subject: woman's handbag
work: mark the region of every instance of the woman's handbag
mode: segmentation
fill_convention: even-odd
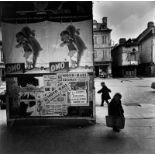
[[[114,127],[114,126],[118,128],[119,129],[123,129],[125,125],[125,117],[121,116],[106,116],[106,123],[107,127]]]

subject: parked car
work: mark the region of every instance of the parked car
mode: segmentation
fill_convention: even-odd
[[[0,87],[0,105],[1,109],[5,109],[6,107],[6,83],[2,83]]]
[[[155,82],[152,82],[151,87],[153,89],[155,89]]]

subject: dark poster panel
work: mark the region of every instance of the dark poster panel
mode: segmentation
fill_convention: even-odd
[[[52,62],[49,64],[49,68],[50,72],[67,72],[69,69],[69,63],[67,62]]]
[[[2,9],[2,19],[4,22],[15,23],[32,23],[45,21],[45,20],[57,22],[71,22],[69,21],[75,22],[92,19],[92,1],[2,1],[4,2],[0,2],[0,6]]]
[[[5,66],[5,70],[6,74],[17,73],[24,73],[25,71],[25,64],[23,63],[9,63],[11,64],[6,64]]]
[[[86,110],[91,109],[91,111],[85,113],[85,115],[90,117],[93,115],[92,104],[93,100],[92,85],[92,76],[86,73],[56,73],[51,75],[35,76],[25,76],[13,77],[7,78],[7,86],[9,103],[10,113],[10,117],[13,118],[36,117],[34,116],[73,116],[72,110],[79,112],[77,115],[78,117],[80,113],[79,111],[80,107],[86,109]]]

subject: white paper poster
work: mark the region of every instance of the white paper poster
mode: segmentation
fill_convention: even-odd
[[[78,105],[87,104],[87,95],[86,90],[79,90],[75,91],[71,91],[71,104],[74,105]]]
[[[17,24],[3,23],[2,36],[3,34],[3,47],[5,59],[5,64],[20,63],[25,63],[25,73],[39,73],[62,72],[67,71],[71,72],[76,71],[88,72],[86,71],[93,72],[93,61],[92,26],[92,20],[87,20],[85,21],[76,22],[72,23],[64,23],[47,21],[36,23]]]

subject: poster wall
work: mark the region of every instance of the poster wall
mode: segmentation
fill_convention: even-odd
[[[9,112],[10,118],[16,118],[44,116],[70,116],[74,115],[79,116],[80,110],[77,108],[81,107],[92,110],[93,95],[92,91],[93,87],[93,81],[92,77],[93,71],[93,57],[92,34],[92,19],[78,22],[67,23],[47,21],[36,23],[17,24],[3,23],[2,28],[3,46],[6,71],[6,78],[9,106]],[[90,112],[85,112],[86,116],[92,116],[92,111]],[[76,109],[75,111],[71,109]]]
[[[27,78],[21,78],[13,77],[7,78],[8,93],[10,102],[11,102],[10,106],[12,113],[11,111],[11,115],[12,117],[45,116],[67,116],[68,114],[68,108],[71,107],[88,106],[90,105],[89,88],[89,75],[86,73],[54,73],[56,74],[49,75],[45,75],[38,77],[32,77],[27,80],[28,81],[24,80]]]
[[[5,52],[5,64],[19,63],[25,63],[25,72],[28,73],[49,73],[49,72],[65,70],[75,72],[83,71],[90,72],[92,71],[93,62],[92,31],[92,20],[86,20],[86,21],[67,23],[56,22],[46,21],[38,23],[15,24],[3,23],[2,26],[3,48]],[[14,73],[18,73],[18,70],[15,70]],[[54,62],[55,64],[55,69],[54,66]]]

